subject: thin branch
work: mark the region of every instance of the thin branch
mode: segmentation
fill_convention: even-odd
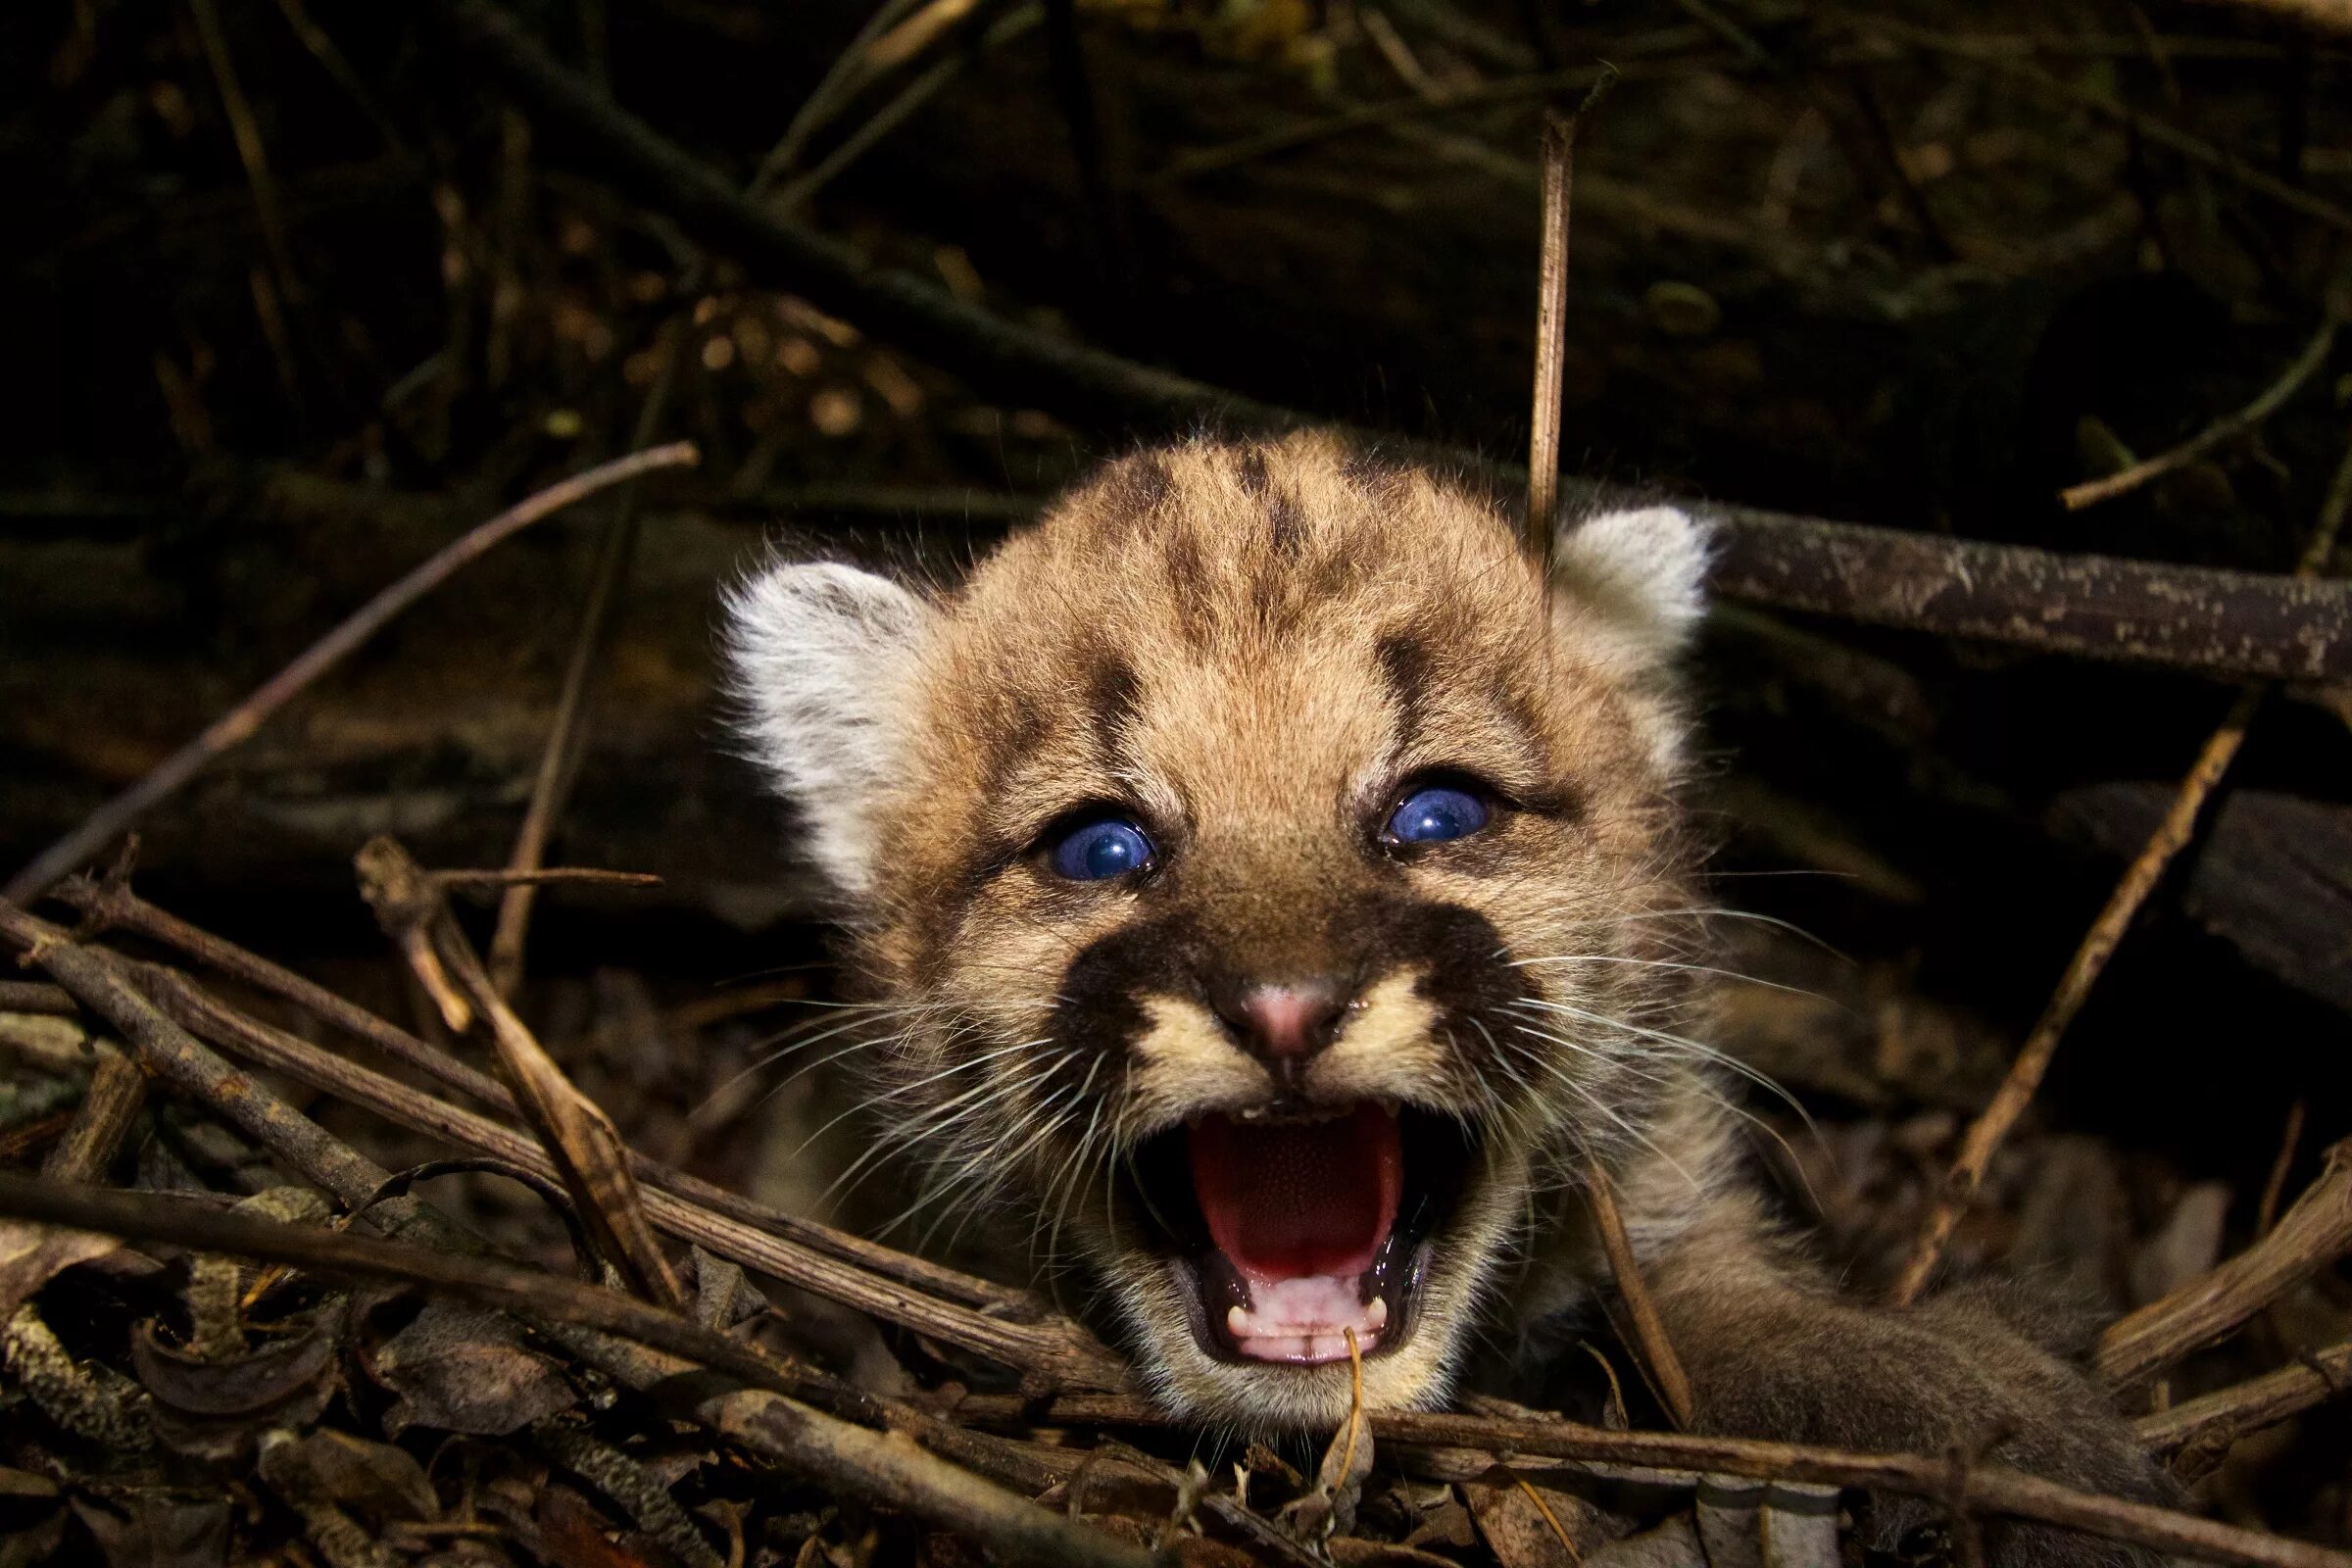
[[[1693,1424],[1695,1409],[1692,1388],[1643,1280],[1607,1173],[1595,1162],[1587,1163],[1585,1191],[1632,1328],[1632,1339],[1657,1395],[1676,1427],[1687,1430]]]
[[[142,1195],[46,1184],[0,1174],[0,1214],[34,1222],[285,1264],[342,1278],[398,1280],[516,1313],[532,1320],[589,1328],[658,1348],[685,1364],[649,1368],[648,1388],[679,1387],[696,1368],[715,1370],[747,1387],[687,1394],[699,1422],[804,1476],[865,1501],[886,1504],[967,1535],[1007,1560],[1057,1567],[1149,1568],[1151,1555],[974,1477],[910,1444],[845,1422],[788,1396],[806,1383],[743,1342],[612,1291],[497,1259],[207,1211]]]
[[[60,987],[40,982],[0,981],[0,1011],[68,1016],[79,1011],[79,1005],[71,993]]]
[[[675,1307],[684,1301],[682,1289],[656,1240],[621,1137],[608,1115],[575,1086],[500,995],[486,968],[451,914],[442,892],[395,840],[379,837],[365,845],[356,858],[363,892],[387,934],[419,941],[432,952],[479,1019],[486,1022],[502,1076],[605,1258],[637,1293],[662,1305]],[[427,966],[417,961],[420,980]]]
[[[2325,1170],[2264,1238],[2233,1257],[2168,1296],[2122,1318],[2102,1333],[2092,1358],[2097,1371],[2115,1385],[2130,1386],[2194,1349],[2222,1339],[2296,1285],[2352,1250],[2352,1142],[2331,1147]]]
[[[1605,1429],[1553,1417],[1512,1418],[1450,1413],[1375,1411],[1369,1418],[1375,1440],[1388,1445],[1418,1445],[1510,1455],[1515,1463],[1543,1457],[1594,1465],[1641,1467],[1654,1483],[1660,1470],[1690,1477],[1724,1475],[1883,1491],[1967,1508],[1975,1513],[2056,1525],[2211,1562],[2230,1562],[2253,1568],[2352,1568],[2352,1553],[2207,1520],[2167,1508],[2088,1494],[2004,1466],[1957,1463],[1949,1456],[1874,1453],[1766,1441]],[[964,1419],[1165,1428],[1184,1422],[1132,1396],[1065,1396],[1041,1406],[1006,1396],[968,1398],[956,1410]]]
[[[1069,1320],[1044,1315],[1024,1319],[932,1296],[901,1279],[935,1271],[935,1266],[903,1257],[905,1267],[886,1271],[859,1260],[889,1250],[860,1241],[858,1260],[830,1255],[780,1235],[772,1211],[672,1172],[671,1190],[647,1195],[646,1214],[659,1229],[728,1259],[890,1322],[1031,1374],[1052,1386],[1103,1389],[1124,1386],[1126,1369],[1119,1359]],[[247,1060],[460,1149],[553,1176],[557,1170],[543,1149],[529,1136],[436,1099],[233,1010],[172,970],[141,970],[140,984],[173,1018]],[[639,1158],[632,1166],[653,1185],[663,1169]]]
[[[2052,997],[1984,1110],[1973,1121],[1889,1298],[1902,1306],[1914,1301],[1933,1275],[1946,1246],[1982,1183],[1994,1154],[2038,1089],[2064,1034],[2083,1005],[2136,915],[2177,857],[2194,835],[2206,806],[2237,754],[2266,692],[2251,686],[2237,696],[2220,726],[2210,735],[2178,789],[2161,824],[2128,868],[2075,953]]]
[[[1141,182],[1148,190],[1234,168],[1341,135],[1456,112],[1544,100],[1592,88],[1604,72],[1622,68],[1587,66],[1503,78],[1464,87],[1449,87],[1428,96],[1419,93],[1359,104],[1322,118],[1280,126],[1177,157]],[[1623,66],[1623,74],[1639,77],[1656,74],[1658,67]]]
[[[2258,1200],[2253,1233],[2257,1240],[2267,1237],[2274,1227],[2289,1172],[2300,1149],[2307,1113],[2307,1102],[2299,1097],[2291,1104],[2278,1150]]]
[[[433,870],[425,873],[427,880],[437,887],[453,890],[503,889],[557,885],[652,889],[661,886],[663,880],[657,874],[581,867],[520,868],[497,868]]]
[[[1547,111],[1542,132],[1541,200],[1542,228],[1525,536],[1527,547],[1540,567],[1542,580],[1549,584],[1559,507],[1562,378],[1565,361],[1575,138],[1585,117],[1598,105],[1618,79],[1617,69],[1604,63],[1579,107],[1569,116]]]
[[[165,944],[226,975],[291,1002],[321,1021],[507,1117],[517,1114],[512,1096],[496,1080],[334,994],[236,945],[215,936],[140,899],[127,888],[76,877],[60,886],[58,897],[105,929],[130,931]],[[949,1301],[985,1309],[993,1319],[1020,1322],[1035,1320],[1038,1308],[1031,1297],[755,1201],[640,1155],[633,1159],[634,1172],[647,1184],[794,1248],[804,1248]],[[397,1089],[404,1087],[313,1046],[295,1042],[300,1051]],[[178,986],[220,1007],[182,976],[172,976]],[[329,1093],[343,1092],[308,1077],[303,1080]],[[221,1006],[220,1012],[242,1023],[251,1022]],[[168,1005],[171,992],[156,991]],[[401,1117],[377,1103],[378,1112]]]
[[[41,1165],[42,1180],[63,1183],[91,1183],[102,1178],[145,1104],[147,1078],[139,1063],[109,1043],[95,1043],[96,1059],[82,1103]]]
[[[1728,597],[1926,631],[2096,658],[2159,662],[2225,675],[2318,680],[2352,674],[2352,586],[1983,544],[1734,507],[1706,507],[1722,537],[1712,587]],[[1088,428],[1146,425],[1277,430],[1319,420],[1009,321],[903,271],[875,267],[847,246],[745,198],[720,172],[671,142],[557,61],[494,0],[431,0],[463,44],[594,159],[598,176],[768,281],[1010,402],[1037,406]],[[1424,450],[1424,455],[1517,489],[1525,477],[1458,450]],[[1587,486],[1583,494],[1628,500],[1622,493]]]
[[[215,0],[188,0],[199,38],[230,127],[233,141],[253,195],[256,217],[281,298],[289,310],[299,311],[307,296],[295,266],[282,206],[257,118],[239,79]],[[290,363],[284,372],[293,375]]]
[[[302,1177],[352,1206],[365,1201],[388,1179],[388,1173],[325,1132],[250,1074],[228,1064],[156,1006],[125,975],[127,961],[104,950],[79,946],[65,932],[0,899],[0,936],[14,944],[118,1031],[148,1072],[202,1104],[274,1153]],[[415,1200],[400,1200],[374,1209],[374,1222],[390,1232],[420,1224],[437,1239],[446,1239],[445,1222]]]
[[[508,872],[517,878],[502,897],[488,954],[488,966],[500,996],[512,1001],[519,987],[538,882],[524,879],[540,865],[567,801],[584,752],[589,704],[598,665],[637,545],[639,486],[624,487],[614,514],[606,521],[598,542],[596,562],[531,793],[510,856]],[[685,333],[684,318],[673,316],[662,331],[661,368],[640,411],[631,445],[642,449],[658,436],[675,384]],[[707,268],[699,260],[689,270],[686,293],[698,292]]]
[[[2219,419],[2180,444],[2113,474],[2062,489],[2060,498],[2069,511],[2078,511],[2120,496],[2200,460],[2209,453],[2261,426],[2327,364],[2341,322],[2332,312],[2285,369],[2249,404]]]
[[[2087,999],[2128,929],[2176,858],[2192,839],[2205,808],[2239,751],[2268,688],[2257,684],[2242,691],[2199,752],[2157,829],[2131,863],[2075,953],[2052,997],[1985,1109],[1971,1123],[1950,1170],[1890,1296],[1896,1304],[1908,1304],[1922,1292],[1988,1168],[1992,1155],[2033,1099],[2064,1034]],[[2328,564],[2352,502],[2352,444],[2348,444],[2296,570],[2297,578],[2311,579]]]
[[[0,895],[13,903],[26,903],[92,858],[213,761],[247,739],[274,712],[453,573],[523,528],[607,486],[654,469],[689,466],[699,460],[693,444],[680,442],[606,463],[542,490],[467,532],[384,589],[193,739],[42,853],[11,879]]]
[[[2153,1453],[2168,1454],[2190,1448],[2219,1452],[2241,1439],[2352,1391],[2352,1342],[2342,1342],[2307,1355],[2298,1363],[2140,1418],[2132,1424],[2135,1437]]]
[[[2220,677],[2319,681],[2352,676],[2352,584],[2002,546],[1718,505],[1697,509],[1716,522],[1719,546],[1708,583],[1715,596],[1853,620],[2097,660],[2160,663]]]

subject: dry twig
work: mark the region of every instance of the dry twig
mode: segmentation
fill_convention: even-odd
[[[2132,860],[2073,956],[2053,996],[1984,1110],[1971,1123],[1947,1178],[1890,1295],[1897,1304],[1911,1303],[1925,1287],[2002,1141],[2034,1097],[2064,1034],[2083,1004],[2128,929],[2175,858],[2191,840],[2204,809],[2238,752],[2267,689],[2258,685],[2243,690],[2199,752],[2155,833]],[[2347,512],[2352,510],[2352,446],[2348,446],[2324,502],[2318,523],[2295,571],[2299,579],[2315,577],[2330,561]]]
[[[329,991],[147,903],[125,887],[77,877],[62,885],[57,896],[104,928],[130,931],[168,945],[218,971],[291,1002],[326,1024],[507,1116],[517,1114],[513,1098],[500,1083]],[[764,1205],[638,1155],[631,1166],[640,1180],[695,1207],[722,1216],[797,1253],[802,1248],[949,1302],[985,1309],[991,1319],[1011,1324],[1035,1321],[1037,1304],[1026,1295]],[[211,1023],[180,1017],[191,1028],[238,1032],[245,1049],[269,1049],[255,1044],[262,1026],[216,1002],[180,975],[150,969],[144,982],[165,1005],[202,1010]],[[316,1078],[325,1063],[359,1076],[354,1083],[415,1092],[310,1044],[282,1037],[311,1069],[302,1080],[399,1120],[404,1115],[365,1088],[336,1088]],[[222,1039],[223,1049],[241,1049],[236,1043]]]
[[[2327,364],[2341,322],[2332,312],[2324,318],[2321,327],[2280,374],[2250,403],[2210,424],[2184,442],[2113,474],[2062,489],[2060,498],[2069,511],[2077,511],[2120,496],[2200,460],[2203,456],[2260,427]]]
[[[605,1112],[579,1092],[501,996],[484,965],[451,916],[441,891],[395,841],[380,837],[364,847],[357,858],[362,889],[387,933],[430,950],[475,1014],[486,1021],[508,1089],[551,1159],[602,1254],[642,1297],[674,1308],[685,1297],[656,1240],[619,1133]],[[419,955],[411,951],[421,981],[431,972]]]
[[[2328,1151],[2326,1169],[2263,1239],[2208,1273],[2111,1325],[2101,1336],[2092,1360],[2097,1370],[2117,1386],[2133,1384],[2191,1350],[2223,1338],[2298,1283],[2352,1250],[2352,1144],[2339,1144]]]
[[[669,1353],[658,1360],[641,1352],[634,1360],[647,1371],[626,1381],[649,1389],[701,1367],[716,1370],[742,1386],[689,1394],[696,1420],[793,1470],[863,1500],[891,1505],[968,1535],[1012,1560],[1056,1565],[1089,1564],[1099,1568],[1146,1568],[1150,1555],[971,1476],[910,1443],[841,1421],[789,1396],[807,1383],[740,1341],[621,1294],[491,1258],[201,1210],[150,1196],[45,1184],[0,1174],[0,1214],[56,1226],[287,1264],[346,1278],[398,1280],[514,1312],[530,1320],[595,1329]]]
[[[1692,1389],[1644,1283],[1606,1172],[1595,1162],[1587,1162],[1584,1188],[1633,1331],[1629,1338],[1640,1354],[1654,1392],[1678,1429],[1691,1426],[1695,1410]]]
[[[2143,1417],[2134,1422],[2134,1436],[2154,1453],[2167,1454],[2183,1450],[2222,1451],[2238,1440],[2352,1391],[2352,1342],[2343,1342],[2305,1356],[2296,1364]]]
[[[680,442],[606,463],[542,490],[465,534],[384,589],[193,739],[34,858],[12,878],[0,896],[18,904],[29,901],[86,861],[217,759],[245,740],[276,710],[456,571],[514,533],[603,488],[652,469],[688,466],[698,460],[693,444]]]
[[[103,1177],[146,1102],[147,1076],[136,1061],[109,1043],[95,1043],[95,1061],[84,1100],[66,1130],[45,1157],[41,1169],[43,1179],[58,1182],[95,1182]]]
[[[1600,102],[1617,78],[1615,68],[1604,65],[1573,115],[1545,114],[1542,138],[1542,229],[1527,509],[1524,525],[1527,546],[1542,569],[1542,580],[1548,584],[1558,517],[1563,373],[1565,359],[1575,137],[1584,118]]]
[[[2198,1518],[2173,1509],[2088,1494],[1997,1465],[1955,1464],[1951,1457],[1859,1452],[1812,1446],[1682,1434],[1608,1430],[1553,1417],[1516,1418],[1431,1412],[1374,1412],[1369,1422],[1378,1442],[1511,1455],[1515,1463],[1546,1457],[1595,1466],[1640,1466],[1653,1482],[1661,1471],[1687,1476],[1725,1475],[1883,1491],[1967,1507],[1976,1513],[2065,1526],[2107,1539],[2251,1568],[2352,1568],[2352,1553]],[[957,1412],[968,1419],[1015,1419],[1053,1424],[1166,1427],[1180,1422],[1132,1396],[1069,1396],[1038,1407],[1012,1398],[968,1399]]]
[[[1026,1320],[938,1298],[903,1282],[936,1268],[908,1257],[900,1268],[884,1270],[787,1240],[776,1228],[730,1212],[741,1207],[758,1217],[774,1213],[671,1172],[668,1185],[694,1199],[657,1190],[646,1198],[647,1215],[655,1226],[727,1259],[1021,1371],[1048,1387],[1107,1389],[1124,1386],[1124,1364],[1070,1321],[1042,1315]],[[142,970],[138,983],[183,1024],[256,1063],[458,1148],[553,1177],[556,1166],[533,1138],[445,1102],[234,1011],[169,970]],[[662,1168],[636,1160],[637,1172],[655,1181]],[[872,1243],[859,1243],[858,1257],[888,1252]]]

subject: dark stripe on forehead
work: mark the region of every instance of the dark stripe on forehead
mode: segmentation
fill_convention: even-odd
[[[1164,569],[1176,609],[1179,634],[1192,646],[1200,646],[1207,637],[1217,611],[1210,567],[1196,537],[1178,520],[1167,528],[1163,550]]]
[[[1001,796],[1012,771],[1045,741],[1050,721],[1042,704],[1033,694],[1017,690],[1003,697],[988,712],[987,720],[977,733],[982,752],[983,799],[993,800]]]
[[[1410,740],[1419,729],[1426,701],[1431,660],[1426,646],[1412,633],[1393,632],[1383,636],[1377,646],[1377,662],[1389,695],[1390,706],[1398,713],[1397,733],[1400,740]]]
[[[1119,654],[1100,649],[1088,668],[1086,687],[1087,713],[1097,751],[1105,768],[1116,765],[1124,733],[1136,713],[1140,699],[1140,684],[1132,666]]]
[[[1170,466],[1164,455],[1153,453],[1132,458],[1114,466],[1106,476],[1107,499],[1124,514],[1124,520],[1132,526],[1148,521],[1167,499],[1174,482]]]
[[[1261,498],[1266,494],[1269,480],[1268,460],[1263,448],[1251,448],[1240,454],[1234,466],[1235,475],[1242,488],[1253,498]]]

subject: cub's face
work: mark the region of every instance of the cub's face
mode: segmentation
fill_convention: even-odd
[[[1348,1408],[1351,1340],[1369,1399],[1393,1407],[1442,1397],[1492,1285],[1570,1172],[1637,1145],[1673,1069],[1672,1012],[1688,901],[1670,791],[1682,730],[1665,671],[1695,617],[1702,543],[1687,518],[1663,509],[1592,518],[1565,538],[1550,600],[1502,516],[1422,471],[1367,463],[1317,437],[1264,445],[1188,444],[1116,463],[945,593],[927,596],[840,564],[781,564],[743,587],[730,607],[737,676],[755,738],[850,912],[857,966],[877,995],[881,1159],[916,1154],[942,1204],[996,1214],[1052,1257],[1074,1257],[1116,1303],[1143,1370],[1177,1407],[1245,1427],[1331,1421]]]

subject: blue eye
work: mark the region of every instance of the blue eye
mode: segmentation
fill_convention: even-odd
[[[1143,868],[1152,861],[1154,851],[1151,840],[1137,824],[1121,817],[1096,819],[1075,827],[1053,844],[1048,859],[1056,876],[1075,881],[1102,880]]]
[[[1430,786],[1415,790],[1399,804],[1382,834],[1392,844],[1414,844],[1456,840],[1478,832],[1487,825],[1490,810],[1478,796],[1462,789],[1445,786]]]

